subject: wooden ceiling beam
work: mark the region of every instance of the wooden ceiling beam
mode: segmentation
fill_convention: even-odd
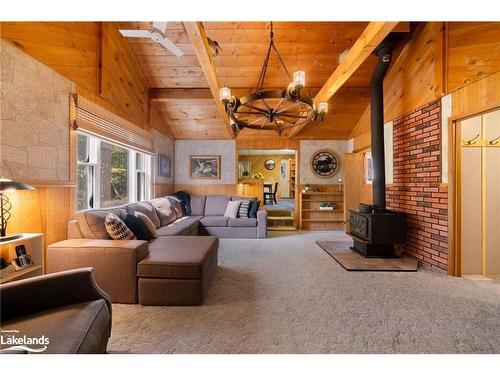
[[[234,139],[235,135],[230,124],[229,118],[226,112],[223,104],[219,99],[220,82],[217,73],[216,68],[208,42],[204,27],[202,22],[184,22],[184,26],[189,37],[193,45],[195,52],[208,84],[219,113],[224,122],[230,137]]]
[[[398,22],[370,22],[368,25],[349,51],[344,59],[338,66],[313,100],[317,104],[330,99],[354,73],[371,54],[375,49],[392,30],[397,26]],[[293,128],[289,133],[289,137],[294,138],[303,129],[304,125]]]

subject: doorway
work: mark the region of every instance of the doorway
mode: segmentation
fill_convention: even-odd
[[[297,173],[296,154],[296,150],[248,150],[242,149],[238,151],[238,186],[245,190],[245,195],[251,195],[256,196],[260,200],[263,207],[268,213],[268,230],[295,230]]]
[[[455,180],[456,186],[455,209],[457,218],[456,225],[456,238],[457,258],[456,262],[457,274],[461,276],[500,279],[500,232],[497,227],[500,219],[500,108],[491,111],[456,121],[455,126]]]

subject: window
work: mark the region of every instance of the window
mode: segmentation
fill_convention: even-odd
[[[94,207],[95,186],[94,179],[96,167],[96,156],[94,151],[95,149],[95,144],[91,138],[82,134],[78,134],[77,139],[77,208],[80,210]]]
[[[111,207],[134,201],[146,200],[150,197],[151,181],[151,156],[86,134],[79,133],[77,139],[77,161],[78,165],[77,192],[77,200],[78,210],[90,208]]]
[[[136,195],[135,199],[138,201],[145,200],[146,198],[146,158],[144,154],[136,153],[135,163],[136,179]]]

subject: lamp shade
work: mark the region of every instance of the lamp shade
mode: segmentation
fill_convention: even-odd
[[[0,190],[1,192],[5,192],[17,190],[34,190],[36,189],[32,186],[18,181],[14,181],[7,179],[0,179]]]

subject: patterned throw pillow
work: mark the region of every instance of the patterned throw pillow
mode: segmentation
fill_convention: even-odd
[[[249,200],[242,200],[239,209],[238,213],[238,217],[243,218],[248,218],[249,216],[249,208],[250,210],[251,201]]]
[[[105,218],[105,226],[106,230],[113,240],[135,240],[136,238],[133,233],[119,217],[112,213],[108,213]]]

